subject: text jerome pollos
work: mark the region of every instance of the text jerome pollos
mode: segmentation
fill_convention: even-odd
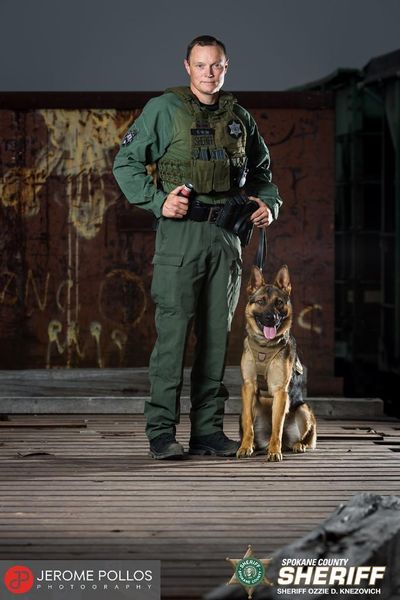
[[[80,570],[66,570],[50,569],[40,571],[40,575],[36,576],[36,588],[39,589],[74,589],[80,590],[87,589],[97,590],[122,589],[130,589],[131,587],[138,590],[143,589],[151,589],[151,583],[153,579],[153,575],[150,569],[144,571],[139,569],[134,571],[110,570],[104,570],[100,569],[96,571],[92,569]]]

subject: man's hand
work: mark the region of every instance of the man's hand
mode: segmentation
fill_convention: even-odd
[[[251,215],[250,219],[256,227],[261,228],[266,228],[272,223],[273,219],[272,213],[268,206],[260,199],[253,196],[249,196],[249,199],[253,200],[259,204],[260,208],[258,209]]]
[[[175,218],[182,219],[186,214],[188,210],[188,198],[179,195],[180,191],[184,188],[184,184],[176,188],[169,193],[167,197],[162,206],[162,215],[167,218]]]

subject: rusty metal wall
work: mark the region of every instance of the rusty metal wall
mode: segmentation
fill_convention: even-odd
[[[151,216],[128,204],[121,196],[111,172],[113,159],[123,133],[140,111],[100,108],[58,108],[14,109],[10,107],[0,109],[0,336],[0,369],[80,367],[146,366],[155,339],[154,310],[149,292],[152,272],[151,261],[154,245]],[[286,94],[285,107],[268,106],[268,94],[265,102],[255,107],[254,97],[251,110],[271,150],[274,178],[285,201],[280,219],[269,228],[268,280],[283,262],[289,265],[293,281],[296,318],[294,332],[309,372],[310,393],[330,393],[336,385],[333,376],[333,307],[334,112],[330,107],[290,107],[290,94]],[[243,311],[245,295],[244,287],[231,334],[228,364],[239,364],[244,331]],[[257,239],[255,235],[251,246],[245,250],[244,280],[248,277]],[[188,352],[188,365],[191,359],[194,340],[190,337]]]
[[[341,382],[334,379],[334,204],[335,195],[334,182],[335,177],[334,152],[334,114],[332,110],[281,109],[252,109],[261,132],[268,144],[272,159],[273,180],[277,183],[284,202],[279,219],[268,228],[268,256],[265,272],[266,278],[271,282],[282,263],[288,265],[292,281],[295,320],[293,331],[298,344],[299,352],[308,368],[308,388],[310,394],[341,394]],[[241,300],[235,318],[230,358],[234,363],[238,363],[244,326],[245,285],[242,285]],[[253,236],[252,244],[245,252],[245,279],[249,272],[259,236]]]

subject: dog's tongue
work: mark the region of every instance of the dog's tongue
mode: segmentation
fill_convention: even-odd
[[[274,338],[275,337],[277,332],[276,327],[272,327],[264,326],[263,329],[263,333],[265,338],[270,340]]]

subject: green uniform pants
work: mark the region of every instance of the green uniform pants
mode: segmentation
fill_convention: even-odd
[[[242,266],[240,241],[236,235],[207,222],[184,221],[160,218],[156,239],[156,252],[153,260],[154,272],[151,291],[156,307],[156,325],[158,336],[150,359],[149,372],[151,387],[151,398],[145,405],[146,431],[149,440],[163,433],[174,433],[180,416],[180,395],[182,384],[185,349],[190,326],[193,320],[196,339],[196,348],[191,377],[191,436],[205,435],[222,429],[224,406],[228,393],[222,382],[225,365],[228,333],[239,296]]]

